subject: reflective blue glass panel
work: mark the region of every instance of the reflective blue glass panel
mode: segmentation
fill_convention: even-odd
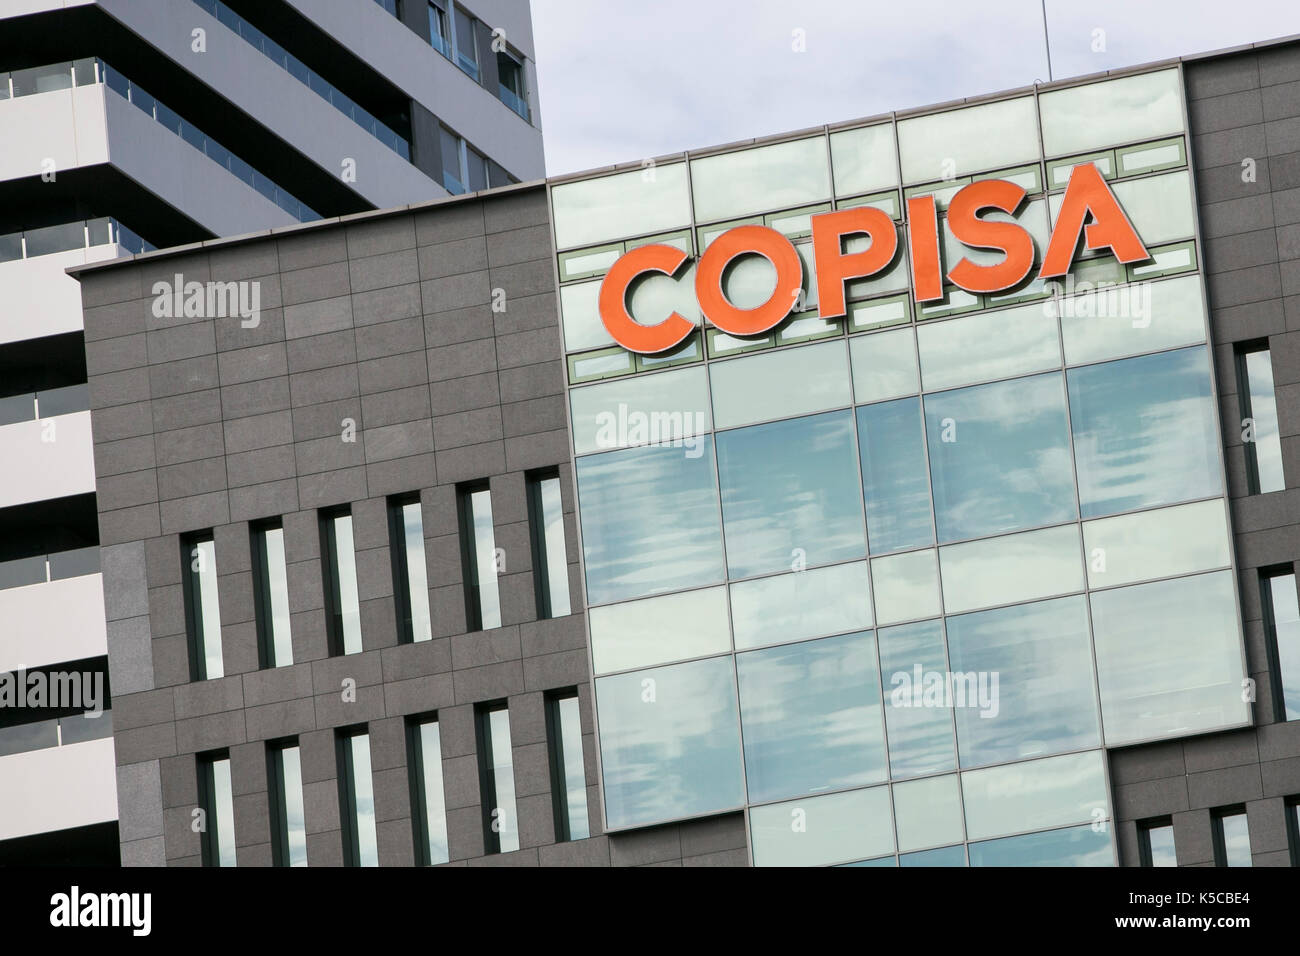
[[[595,682],[607,821],[611,829],[650,824],[676,818],[702,815],[739,806],[744,802],[734,676],[730,656],[600,678]]]
[[[859,407],[856,412],[867,515],[867,530],[871,553],[875,554],[933,543],[933,532],[919,397]]]
[[[717,495],[710,440],[704,437],[695,448],[656,446],[628,449],[577,459],[577,471],[588,596],[590,604],[603,604],[723,580],[723,558]]]
[[[941,542],[975,537],[1074,519],[1077,515],[1068,444],[1064,387],[1060,373],[1049,374],[932,394],[925,397],[926,426],[938,535]]]
[[[845,410],[721,432],[716,435],[728,568],[731,578],[788,570],[798,561],[813,567],[865,556],[866,551],[851,411]]]
[[[1109,827],[1100,832],[1094,831],[1091,824],[1081,826],[1029,834],[969,844],[970,866],[996,867],[1053,866],[1088,867],[1114,866]]]
[[[900,855],[899,865],[905,867],[963,867],[967,865],[965,847],[958,845]]]
[[[878,630],[879,649],[891,771],[895,779],[955,769],[954,736],[951,708],[934,705],[933,694],[928,704],[925,695],[927,675],[945,674],[948,668],[941,622],[936,620]]]
[[[869,632],[781,646],[739,655],[737,659],[747,785],[751,802],[764,802],[883,781],[887,777],[879,685],[873,636]]]
[[[1202,346],[1071,369],[1068,374],[1070,408],[1083,518],[1206,497],[1221,492],[1219,457],[1208,356]]]

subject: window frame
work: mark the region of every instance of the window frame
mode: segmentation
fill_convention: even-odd
[[[358,807],[356,799],[357,776],[352,750],[352,739],[365,735],[369,747],[369,725],[363,724],[335,729],[335,743],[338,774],[338,783],[340,818],[344,866],[359,867],[366,865],[361,862],[361,846],[358,825]],[[373,772],[372,768],[371,792],[373,797]]]
[[[386,503],[388,515],[389,547],[394,589],[395,618],[399,644],[418,643],[414,629],[413,599],[406,532],[405,509],[411,505],[421,509],[421,498],[419,492],[388,496]],[[432,613],[428,599],[428,578],[426,565],[424,577],[426,586],[424,600],[430,624],[430,640],[432,637]],[[427,560],[427,551],[423,536],[423,516],[421,512],[421,556]]]
[[[275,648],[274,611],[270,592],[271,574],[267,551],[267,532],[277,530],[281,531],[281,541],[283,546],[283,524],[281,518],[270,518],[249,523],[251,564],[253,576],[254,613],[258,644],[259,669],[268,669],[293,665],[291,649],[290,660],[283,662],[277,660]],[[292,627],[290,623],[289,641],[292,649]],[[288,587],[286,562],[285,588]]]
[[[1249,848],[1249,821],[1245,805],[1239,804],[1217,808],[1211,811],[1211,831],[1213,851],[1213,859],[1215,867],[1230,868],[1227,856],[1226,838],[1223,824],[1226,819],[1240,816],[1246,820],[1247,843]],[[1249,865],[1253,865],[1253,849],[1249,849],[1252,859]]]
[[[1248,494],[1253,495],[1268,493],[1262,490],[1258,451],[1258,433],[1254,410],[1254,399],[1251,388],[1251,380],[1248,370],[1248,357],[1262,352],[1268,355],[1271,367],[1271,350],[1268,338],[1233,343],[1233,351],[1239,407],[1242,421],[1250,419],[1256,427],[1255,441],[1243,442],[1245,449]],[[1271,491],[1286,490],[1285,471],[1283,467],[1283,487]],[[1274,406],[1276,411],[1276,383],[1274,383]],[[1278,438],[1280,446],[1280,428]]]
[[[491,511],[491,489],[489,481],[485,479],[475,482],[467,482],[457,486],[457,513],[462,564],[462,577],[466,616],[466,631],[471,632],[481,631],[503,626],[500,617],[500,599],[499,580],[494,579],[493,586],[497,593],[497,622],[489,627],[483,613],[482,589],[484,584],[479,579],[479,544],[474,526],[473,498],[476,493],[488,493],[489,514]],[[495,524],[493,520],[493,567],[495,573]]]
[[[567,554],[568,537],[564,532],[563,489],[559,484],[560,476],[558,467],[526,473],[527,503],[537,620],[543,620],[572,615],[572,598],[569,586]],[[568,599],[568,607],[562,614],[556,614],[551,597],[553,571],[549,563],[549,544],[543,494],[544,483],[554,481],[561,496],[560,517],[560,544],[564,549],[566,560],[563,570],[563,589]]]
[[[189,660],[190,682],[199,682],[224,677],[224,650],[221,632],[219,598],[219,584],[216,580],[215,555],[215,537],[212,529],[185,533],[179,538],[182,564],[182,589]],[[216,615],[218,653],[222,660],[222,673],[213,675],[208,674],[206,636],[204,632],[205,614],[202,594],[201,571],[193,570],[194,553],[204,542],[212,545],[214,582],[219,604],[213,611]]]
[[[497,784],[495,765],[495,745],[491,727],[491,718],[494,713],[505,712],[509,717],[509,706],[506,700],[479,703],[475,708],[476,745],[481,797],[480,810],[483,830],[485,855],[495,855],[520,849],[518,845],[509,849],[502,848],[500,831],[492,828],[494,810],[503,809]],[[516,844],[520,844],[517,811],[518,797],[511,779],[512,807],[508,808],[513,817]],[[507,744],[511,752],[511,774],[514,770],[513,751],[513,732]]]
[[[196,754],[198,794],[199,805],[204,813],[205,826],[200,835],[202,866],[207,867],[222,867],[220,848],[221,841],[220,812],[216,804],[215,769],[217,764],[225,762],[229,769],[230,755],[228,748]],[[232,838],[233,846],[233,780],[232,776],[231,798]],[[236,847],[235,857],[229,865],[237,865],[238,855]]]
[[[270,819],[273,865],[279,867],[292,867],[288,821],[287,795],[283,769],[283,755],[286,750],[297,749],[299,754],[299,765],[301,769],[301,746],[298,736],[269,741],[266,744],[269,814]],[[304,840],[307,833],[304,826]]]
[[[338,555],[338,543],[335,525],[336,519],[347,516],[351,520],[352,514],[350,506],[319,509],[318,516],[320,538],[322,582],[323,586],[328,650],[331,657],[347,656],[346,633],[343,621],[344,616],[341,574]],[[359,618],[360,610],[360,600],[358,594],[358,638],[361,639]],[[354,544],[353,569],[355,575],[355,548]],[[351,653],[360,653],[364,646]]]
[[[441,752],[441,727],[437,711],[409,716],[404,721],[405,738],[407,750],[408,780],[412,812],[411,816],[416,866],[433,866],[447,861],[432,861],[429,850],[427,777],[425,771],[421,736],[423,728],[430,724],[439,726],[439,748]],[[439,778],[443,783],[443,831],[447,834],[445,778],[439,769]]]
[[[1158,830],[1167,827],[1172,831],[1173,825],[1172,817],[1166,816],[1147,819],[1138,821],[1136,826],[1137,831],[1139,858],[1139,866],[1145,868],[1154,868],[1153,856],[1150,839],[1151,830]],[[1176,850],[1177,844],[1175,839],[1174,845]]]
[[[1274,721],[1281,723],[1289,721],[1287,713],[1276,617],[1272,591],[1272,580],[1281,577],[1291,577],[1293,589],[1300,589],[1300,581],[1294,564],[1282,564],[1261,568],[1258,572],[1260,602],[1265,634],[1266,656],[1269,673],[1270,694]],[[1300,590],[1297,590],[1297,603],[1300,604]]]
[[[585,839],[591,836],[589,819],[583,821],[584,835],[575,838],[569,812],[569,792],[565,763],[564,734],[564,723],[561,706],[565,701],[572,700],[577,701],[578,735],[580,746],[582,738],[580,693],[575,686],[567,689],[548,692],[545,696],[545,712],[548,760],[550,766],[552,793],[552,803],[556,842],[569,842],[575,839]],[[590,807],[586,797],[586,764],[585,753],[580,753],[579,757],[583,770],[584,805],[590,815]]]

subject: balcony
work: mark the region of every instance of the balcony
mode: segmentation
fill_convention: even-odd
[[[110,821],[117,819],[117,790],[113,740],[110,736],[67,745],[28,751],[0,757],[0,840]]]
[[[77,411],[42,419],[31,419],[0,426],[0,462],[21,463],[23,467],[7,469],[0,481],[0,508],[95,491],[95,482],[90,411]],[[17,395],[9,414],[19,414],[26,398]],[[65,394],[46,401],[67,401],[71,395]]]

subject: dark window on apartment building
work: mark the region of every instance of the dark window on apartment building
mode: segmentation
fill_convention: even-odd
[[[547,736],[549,748],[556,840],[561,841],[585,839],[590,836],[585,768],[578,693],[576,689],[548,694],[546,701]]]
[[[530,533],[538,619],[544,619],[571,614],[569,592],[568,567],[560,481],[556,471],[529,474],[527,481]]]
[[[267,744],[269,799],[273,861],[276,866],[307,866],[304,802],[302,786],[300,751],[297,738],[272,742]]]
[[[336,730],[336,742],[340,812],[345,866],[378,867],[377,839],[369,738],[365,727]]]
[[[254,523],[250,528],[255,613],[260,667],[265,668],[289,666],[293,661],[283,528],[278,520]]]
[[[183,594],[190,662],[191,679],[196,681],[220,678],[224,675],[214,538],[211,531],[188,534],[181,538],[181,554],[183,565]]]
[[[1217,867],[1251,867],[1252,861],[1246,809],[1240,806],[1215,810],[1212,814],[1212,830],[1214,861]]]
[[[1300,599],[1293,565],[1260,571],[1261,593],[1261,605],[1263,610],[1275,720],[1282,721],[1300,719]]]
[[[200,806],[203,812],[201,839],[202,862],[204,866],[236,866],[236,860],[232,787],[229,755],[226,750],[197,755],[197,776]]]
[[[454,38],[455,62],[460,69],[477,82],[480,74],[475,33],[479,22],[461,7],[453,5],[454,13]]]
[[[430,33],[430,41],[434,48],[444,56],[450,58],[452,54],[451,39],[445,6],[444,3],[430,1],[428,5],[428,14]]]
[[[499,50],[496,55],[499,84],[498,96],[504,103],[525,120],[529,120],[529,110],[527,104],[523,65],[521,60],[506,50]]]
[[[324,587],[327,634],[331,656],[362,652],[362,645],[351,514],[348,509],[321,511],[320,518],[321,558]]]
[[[1171,818],[1160,818],[1138,822],[1138,828],[1140,867],[1173,867],[1177,865],[1176,858],[1173,826]]]
[[[406,724],[408,765],[410,777],[412,808],[412,821],[417,865],[427,866],[447,862],[449,858],[445,797],[443,783],[440,729],[436,716],[409,718]]]
[[[428,584],[420,498],[418,493],[390,498],[388,502],[389,535],[399,639],[403,643],[426,641],[432,638],[431,618],[428,595]]]
[[[495,542],[490,491],[487,482],[458,487],[458,511],[462,557],[462,569],[466,602],[467,630],[475,631],[501,627],[501,620],[498,581],[498,558]]]
[[[1283,490],[1285,486],[1282,461],[1279,426],[1270,351],[1265,341],[1236,345],[1238,388],[1250,494],[1257,494]]]
[[[486,854],[516,851],[519,847],[509,714],[506,702],[476,707],[477,750],[479,763],[481,803]]]

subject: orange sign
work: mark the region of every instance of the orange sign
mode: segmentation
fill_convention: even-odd
[[[731,228],[715,239],[698,259],[694,290],[704,318],[723,331],[736,336],[758,335],[775,327],[792,311],[803,284],[803,265],[790,239],[768,226],[744,225]],[[1034,251],[1032,236],[1019,224],[980,218],[985,209],[1014,214],[1026,198],[1025,189],[1007,180],[983,180],[960,188],[948,204],[947,223],[953,237],[967,247],[1001,251],[1002,261],[982,266],[963,256],[946,274],[947,281],[971,293],[1006,291],[1024,281],[1032,270]],[[871,207],[858,207],[811,216],[812,240],[820,316],[833,319],[846,315],[845,282],[878,274],[894,261],[899,243],[895,225],[886,213]],[[1064,276],[1070,269],[1082,234],[1085,250],[1109,249],[1122,264],[1148,260],[1150,255],[1102,175],[1092,163],[1074,166],[1038,276],[1041,280]],[[637,323],[627,309],[628,287],[638,277],[651,271],[675,276],[689,257],[684,251],[668,245],[654,244],[635,248],[619,258],[604,277],[597,304],[605,328],[618,344],[635,353],[656,354],[678,345],[694,331],[694,324],[676,311],[654,326]],[[942,298],[944,284],[938,211],[932,194],[907,199],[913,293],[918,303]],[[740,255],[760,254],[773,265],[778,280],[768,301],[752,309],[737,308],[727,298],[721,284],[727,266]],[[871,239],[866,251],[845,253],[844,238],[861,235]]]

